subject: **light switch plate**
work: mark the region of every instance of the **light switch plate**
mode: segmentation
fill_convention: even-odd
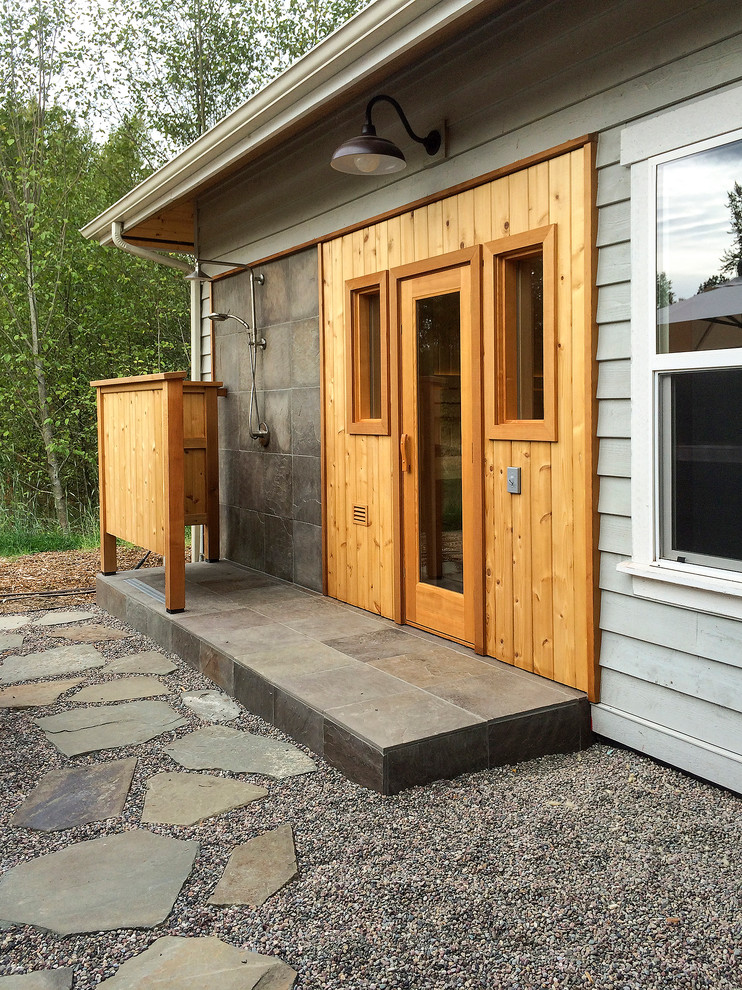
[[[521,494],[521,469],[518,467],[507,467],[507,492],[513,494]]]

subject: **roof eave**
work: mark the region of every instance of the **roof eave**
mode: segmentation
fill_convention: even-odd
[[[126,231],[173,204],[187,199],[240,161],[256,156],[266,143],[391,60],[418,46],[460,19],[482,7],[494,8],[506,6],[510,0],[376,0],[286,70],[279,76],[92,221],[80,229],[84,237],[111,244],[111,222],[122,222]]]

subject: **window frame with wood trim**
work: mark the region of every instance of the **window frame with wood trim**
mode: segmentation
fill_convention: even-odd
[[[385,271],[346,280],[345,336],[346,356],[346,431],[354,435],[389,435],[390,428],[389,405],[389,302],[388,295],[389,273]],[[374,364],[369,357],[369,315],[364,312],[366,300],[378,294],[378,365],[375,375],[371,370]],[[378,416],[369,414],[378,411]]]
[[[724,347],[714,350],[674,350],[666,347],[658,332],[658,169],[669,163],[692,160],[697,154],[742,141],[741,86],[671,110],[661,116],[627,126],[621,134],[621,165],[631,168],[631,202],[632,260],[631,283],[631,403],[632,555],[616,564],[618,571],[630,575],[635,596],[665,604],[742,620],[742,568],[738,559],[718,560],[710,553],[689,552],[676,546],[671,532],[673,487],[674,403],[669,390],[684,376],[729,372],[742,368],[742,347]]]
[[[484,339],[485,437],[491,440],[557,441],[556,386],[556,225],[552,224],[489,242],[484,245],[483,311],[485,331]],[[513,406],[518,394],[518,374],[513,369],[513,355],[517,348],[518,324],[514,267],[516,262],[538,256],[542,259],[543,271],[543,417],[531,419],[519,418]]]

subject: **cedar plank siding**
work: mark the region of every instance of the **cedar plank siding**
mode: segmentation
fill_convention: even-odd
[[[738,790],[742,788],[742,623],[633,597],[631,579],[615,567],[631,555],[630,228],[630,171],[618,163],[622,125],[742,80],[742,7],[737,0],[677,4],[677,0],[627,1],[606,5],[560,1],[548,4],[528,2],[482,24],[403,71],[370,84],[356,100],[328,115],[326,127],[315,127],[304,142],[296,139],[202,197],[198,211],[200,253],[206,257],[240,256],[245,262],[288,250],[540,152],[585,133],[597,133],[597,285],[600,515],[602,666],[601,709],[595,709],[596,731]],[[431,168],[411,149],[409,170],[380,184],[333,173],[326,164],[336,144],[359,128],[366,99],[378,91],[392,93],[409,112],[413,126],[422,131],[447,119],[448,159]],[[401,140],[401,129],[381,107],[375,121],[380,132]],[[652,730],[611,710],[656,724]]]

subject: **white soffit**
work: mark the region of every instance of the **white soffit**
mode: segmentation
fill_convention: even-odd
[[[247,157],[255,157],[265,143],[376,70],[480,7],[503,8],[512,4],[514,0],[375,0],[260,91],[124,196],[115,204],[81,229],[83,236],[106,244],[111,242],[111,223],[122,222],[125,230],[134,227],[214,180],[219,174]]]

